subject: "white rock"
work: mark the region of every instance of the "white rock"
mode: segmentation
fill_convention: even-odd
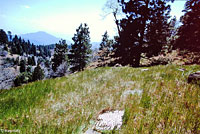
[[[148,71],[150,69],[141,69],[141,71]]]
[[[121,128],[123,122],[124,110],[122,111],[115,110],[117,111],[108,111],[99,115],[97,119],[97,121],[94,128],[96,130],[112,130],[116,129],[117,130]]]
[[[127,90],[123,92],[122,96],[127,97],[128,95],[132,95],[136,94],[141,95],[143,92],[143,90],[137,89],[133,90]]]
[[[182,69],[177,69],[180,71],[184,72],[186,70]]]

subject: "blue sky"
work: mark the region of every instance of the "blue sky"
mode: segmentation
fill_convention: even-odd
[[[104,20],[102,17],[102,9],[107,0],[0,0],[0,29],[4,29],[6,31],[10,30],[14,34],[21,34],[35,32],[40,31],[44,31],[58,37],[66,39],[71,40],[71,39],[80,23],[87,23],[90,29],[91,41],[98,42],[101,40],[103,33],[107,30],[110,36],[116,35],[116,28],[113,19],[112,15],[107,16]],[[172,4],[172,10],[171,15],[176,15],[178,19],[183,13],[180,13],[183,9],[185,1],[178,1]]]

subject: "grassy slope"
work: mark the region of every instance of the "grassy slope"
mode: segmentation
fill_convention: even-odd
[[[178,66],[171,65],[167,66],[160,66],[150,67],[148,71],[141,71],[142,68],[131,68],[127,67],[119,68],[100,68],[92,70],[88,70],[66,77],[36,82],[13,89],[9,91],[0,91],[0,129],[14,130],[19,129],[23,133],[77,133],[81,133],[91,126],[91,122],[95,119],[100,111],[106,108],[117,109],[125,109],[126,111],[123,128],[115,133],[133,134],[131,133],[200,133],[200,89],[197,85],[187,84],[187,76],[192,72],[200,70],[200,66]],[[133,90],[138,89],[144,90],[142,96],[136,95],[125,97],[122,95],[125,90]],[[180,68],[184,68],[185,72],[184,73],[178,70]]]

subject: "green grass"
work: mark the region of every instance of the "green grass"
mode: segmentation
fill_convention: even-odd
[[[187,76],[192,72],[200,70],[200,66],[195,65],[191,66],[181,66],[169,65],[167,66],[161,66],[149,67],[147,71],[140,71],[144,68],[132,68],[128,67],[116,68],[111,68],[107,67],[84,71],[61,78],[46,80],[28,84],[8,91],[0,91],[0,129],[9,130],[20,130],[21,133],[39,133],[43,134],[56,133],[83,133],[90,127],[91,127],[100,111],[107,108],[120,110],[125,109],[124,124],[121,130],[104,133],[122,133],[126,134],[141,133],[141,134],[148,133],[200,133],[200,89],[198,85],[190,84],[187,83]],[[125,97],[123,96],[123,92],[127,90],[135,90],[138,89],[143,90],[143,95],[132,95]],[[185,68],[185,73],[178,70],[179,68]]]

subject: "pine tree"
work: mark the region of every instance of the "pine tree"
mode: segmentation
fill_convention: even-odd
[[[91,46],[90,42],[89,29],[87,25],[88,24],[81,24],[77,30],[75,31],[77,32],[72,39],[74,42],[71,47],[70,53],[68,57],[69,57],[70,62],[72,66],[71,70],[73,71],[71,72],[79,71],[83,70],[89,60],[89,54],[91,54]]]
[[[0,45],[3,44],[9,43],[8,42],[8,38],[6,32],[2,29],[0,29]]]
[[[8,33],[8,38],[10,43],[12,40],[12,35],[11,31],[6,32]]]
[[[60,42],[59,40],[59,44],[56,44],[56,46],[54,50],[54,56],[52,60],[52,68],[55,73],[56,71],[58,66],[60,65],[67,60],[67,51],[68,53],[67,45],[65,40],[61,40]]]
[[[37,49],[35,45],[33,43],[30,47],[30,54],[33,54],[35,57],[37,54]]]
[[[35,66],[36,65],[35,58],[36,57],[32,56],[32,65]]]
[[[32,78],[33,81],[40,80],[42,80],[44,77],[44,73],[39,64],[37,64],[36,68],[34,70]]]
[[[181,21],[183,25],[179,28],[178,33],[179,38],[177,40],[175,44],[175,46],[182,49],[186,49],[192,51],[200,51],[200,1],[198,0],[187,0],[185,4],[185,8],[184,12],[185,12],[184,16],[181,17]]]
[[[34,66],[35,64],[35,60],[33,55],[32,57],[28,57],[28,65]]]
[[[99,55],[100,55],[99,60],[104,60],[104,58],[108,57],[111,51],[112,43],[113,45],[113,40],[110,40],[108,35],[107,30],[102,37],[103,37],[102,40],[101,44],[100,42]]]
[[[169,24],[168,23],[170,7],[167,3],[167,2],[171,0],[144,0],[136,1],[128,0],[130,1],[119,0],[120,3],[122,7],[123,11],[126,15],[126,17],[121,20],[120,23],[120,36],[117,40],[118,42],[114,47],[115,52],[114,57],[118,57],[118,62],[123,65],[139,66],[140,64],[141,54],[143,53],[147,53],[149,57],[150,56],[157,55],[161,50],[163,45],[166,43],[167,37],[169,34],[168,28]]]
[[[21,73],[26,71],[26,61],[25,60],[21,60],[20,63],[20,71]]]
[[[19,57],[18,56],[15,60],[15,65],[18,65],[16,66],[20,65],[19,61]]]
[[[13,39],[12,49],[12,53],[15,54],[23,55],[23,50],[22,45],[21,47],[22,41],[20,37],[19,39],[17,35],[15,35]]]

